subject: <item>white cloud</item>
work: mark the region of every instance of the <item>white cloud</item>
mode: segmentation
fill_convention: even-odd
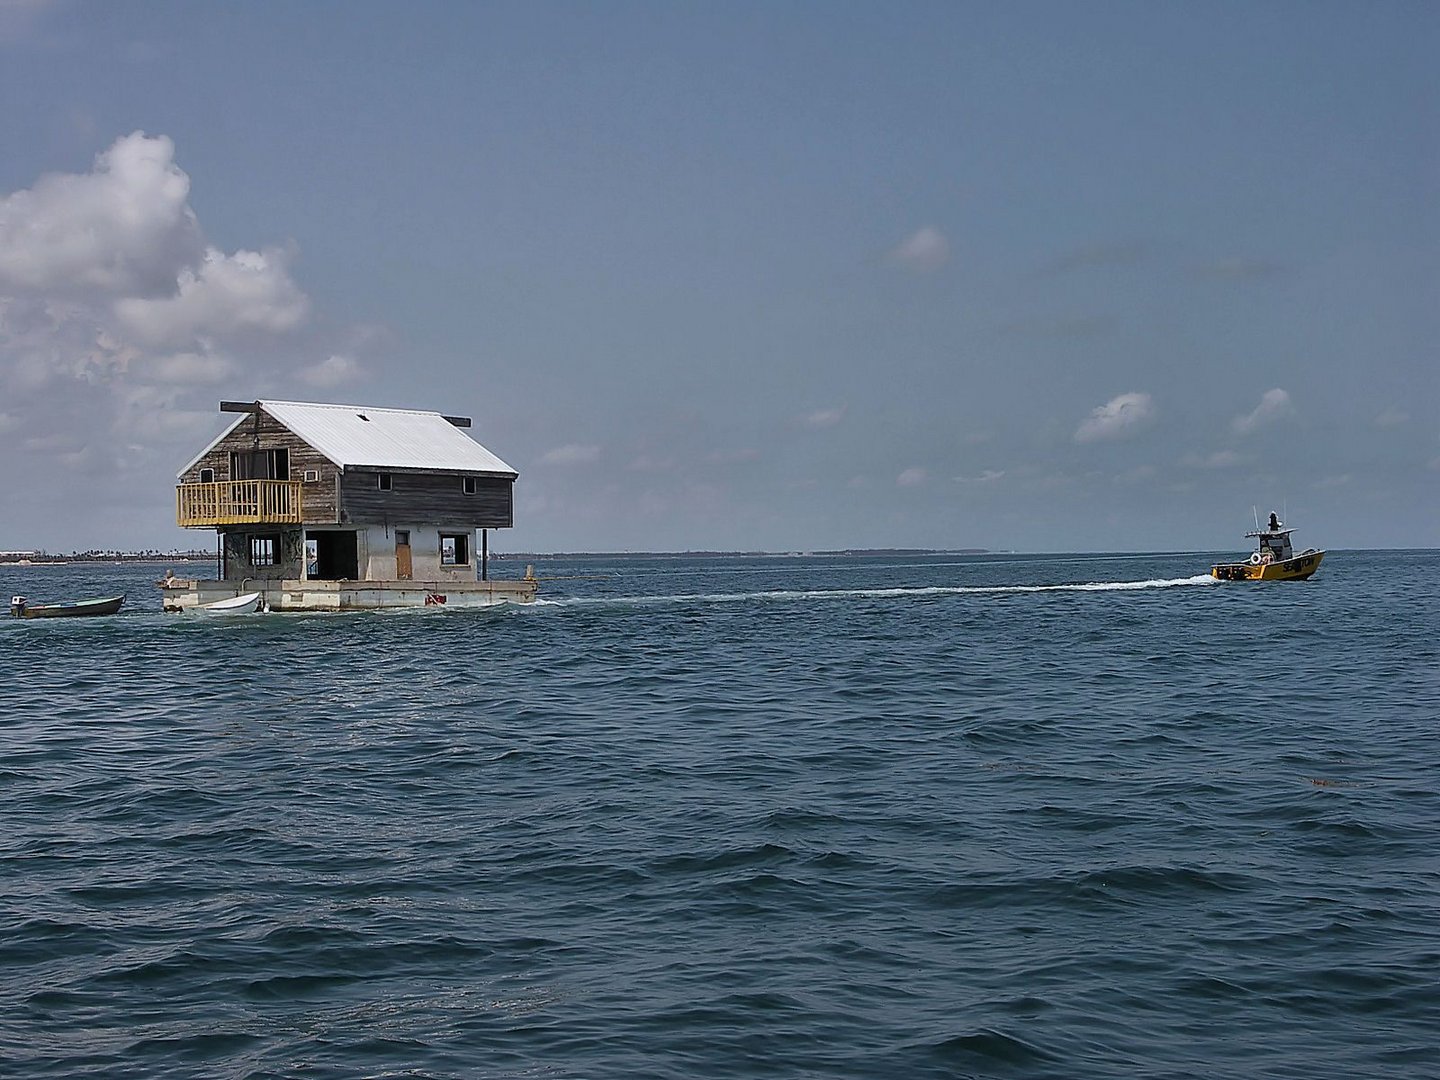
[[[1096,407],[1077,429],[1074,436],[1075,441],[1081,443],[1121,439],[1130,436],[1152,423],[1157,413],[1151,394],[1143,392],[1131,392],[1119,395],[1103,405]]]
[[[356,360],[348,356],[336,354],[300,370],[300,378],[309,385],[319,388],[333,388],[359,379],[363,374],[363,370]]]
[[[145,344],[183,344],[205,334],[226,334],[252,328],[279,334],[300,325],[308,311],[308,301],[288,275],[286,253],[276,248],[265,252],[239,251],[231,256],[209,247],[199,268],[185,268],[178,274],[176,295],[162,298],[124,298],[115,303],[115,314],[126,331]]]
[[[890,263],[919,272],[933,272],[943,267],[950,259],[950,245],[948,239],[934,226],[924,226],[908,237],[887,254],[887,259]]]
[[[1294,412],[1288,392],[1278,387],[1264,392],[1259,403],[1250,413],[1234,418],[1231,424],[1232,430],[1241,435],[1248,435]]]
[[[596,461],[600,455],[600,447],[595,445],[566,444],[546,452],[539,460],[539,464],[562,466],[571,466],[587,464]]]
[[[799,422],[802,426],[813,429],[822,429],[832,427],[840,423],[846,412],[846,406],[815,410],[800,417]]]
[[[121,138],[96,158],[92,171],[85,174],[52,174],[41,177],[32,187],[0,198],[0,291],[67,295],[162,296],[174,291],[180,271],[200,260],[204,245],[195,215],[188,205],[190,178],[173,163],[174,145],[166,136],[151,138],[139,131]]]
[[[902,471],[896,478],[897,485],[903,487],[916,487],[921,485],[926,481],[927,473],[925,469],[920,467],[909,467]]]
[[[295,329],[305,320],[310,302],[288,274],[291,253],[281,247],[227,254],[207,244],[189,202],[191,179],[175,164],[172,140],[138,131],[120,138],[98,156],[87,174],[45,174],[30,187],[0,198],[0,349],[16,356],[17,334],[43,340],[52,353],[52,366],[60,373],[92,372],[107,367],[123,370],[139,351],[161,348],[176,352],[208,352],[210,339],[256,330],[279,336]]]

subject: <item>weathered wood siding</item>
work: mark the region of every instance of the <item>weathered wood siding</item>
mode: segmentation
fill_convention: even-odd
[[[381,470],[361,470],[352,468],[342,475],[340,484],[343,519],[348,524],[428,524],[465,528],[504,528],[513,526],[513,482],[510,478],[457,473],[390,472],[392,490],[380,490],[378,480]],[[462,479],[466,474],[474,476],[476,491],[473,495],[463,494]]]
[[[338,491],[339,487],[339,471],[335,464],[269,415],[261,412],[259,428],[259,449],[264,450],[284,448],[289,452],[289,476],[274,479],[303,480],[306,470],[318,472],[318,480],[302,484],[302,521],[307,524],[333,524],[339,521]],[[248,453],[255,448],[255,419],[248,415],[242,424],[224,438],[180,478],[180,483],[199,483],[202,468],[213,469],[216,482],[235,479],[230,474],[232,452]]]

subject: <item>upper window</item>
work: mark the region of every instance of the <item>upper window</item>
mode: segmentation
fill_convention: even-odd
[[[215,470],[212,468],[201,468],[199,475],[199,483],[215,483]]]
[[[287,448],[275,448],[242,452],[233,450],[230,455],[231,480],[289,480],[289,461]]]
[[[462,488],[463,494],[468,496],[476,494],[477,482],[475,477],[462,477]]]
[[[393,488],[393,478],[391,474],[387,473],[379,473],[377,479],[378,485],[378,489],[382,491],[391,491]]]
[[[467,565],[470,561],[469,557],[470,535],[462,533],[458,534],[440,533],[440,561],[442,565],[451,566],[460,566]]]

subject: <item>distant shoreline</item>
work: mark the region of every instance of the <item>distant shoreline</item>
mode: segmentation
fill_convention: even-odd
[[[55,565],[69,565],[85,563],[104,564],[192,563],[196,562],[209,563],[217,561],[214,553],[195,554],[153,553],[87,553],[75,555],[63,555],[41,554],[13,557],[0,557],[0,566],[35,567]]]
[[[612,558],[645,559],[719,558],[728,559],[780,558],[906,557],[945,555],[974,555],[997,554],[991,550],[975,548],[947,549],[901,548],[876,548],[872,549],[840,549],[792,551],[647,551],[503,552],[491,552],[490,561],[542,561],[560,559]],[[148,563],[208,563],[216,561],[216,554],[203,552],[171,553],[86,552],[68,555],[50,554],[0,555],[0,566],[30,567],[46,565]]]

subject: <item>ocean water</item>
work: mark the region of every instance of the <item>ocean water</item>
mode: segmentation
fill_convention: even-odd
[[[890,1078],[1439,1077],[1440,1061],[1440,552],[1336,551],[1306,584],[1213,584],[1207,554],[1146,556],[557,560],[540,563],[543,603],[492,610],[254,616],[209,620],[162,615],[152,583],[164,566],[0,567],[0,590],[42,601],[129,591],[126,610],[108,620],[0,621],[0,1077]]]

